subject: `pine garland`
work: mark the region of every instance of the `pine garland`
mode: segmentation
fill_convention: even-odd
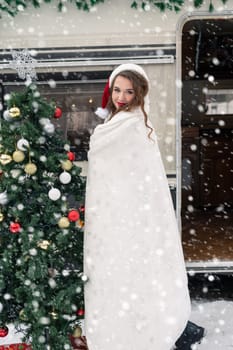
[[[142,9],[147,11],[154,7],[158,9],[162,12],[166,10],[175,11],[176,13],[180,11],[184,5],[185,1],[186,0],[134,0],[132,4],[131,3],[131,7],[135,9],[142,8]],[[199,8],[204,4],[204,0],[193,0],[193,5],[195,8]],[[213,12],[214,10],[214,6],[212,2],[212,0],[209,0],[209,12]],[[218,0],[224,4],[226,4],[228,0]]]
[[[0,5],[0,18],[2,13],[7,13],[11,16],[16,16],[20,12],[32,5],[36,9],[40,7],[42,2],[46,3],[50,3],[54,2],[57,3],[57,7],[58,11],[62,12],[65,8],[67,2],[74,4],[78,10],[82,10],[88,12],[91,8],[100,4],[100,3],[104,3],[105,0],[69,0],[65,1],[59,0],[1,0]],[[185,0],[134,0],[131,3],[131,9],[137,9],[141,8],[145,11],[149,11],[154,7],[158,9],[162,12],[168,10],[178,12],[181,10],[184,5]],[[193,6],[196,8],[200,8],[203,4],[205,0],[193,0]],[[214,12],[214,6],[211,0],[209,0],[209,12]],[[218,0],[224,4],[226,4],[228,0]]]

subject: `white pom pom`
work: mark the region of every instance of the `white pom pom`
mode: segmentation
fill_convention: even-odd
[[[43,126],[44,131],[48,134],[53,134],[55,130],[55,128],[53,124],[52,123],[48,123]]]
[[[109,110],[106,108],[98,107],[95,112],[96,115],[102,119],[106,119],[109,114]]]
[[[61,194],[60,190],[56,188],[52,188],[49,192],[48,195],[51,200],[55,201],[59,199],[61,195]]]
[[[70,183],[71,179],[71,175],[67,172],[65,171],[61,173],[59,177],[59,179],[62,184],[66,184]]]
[[[49,123],[50,123],[50,119],[48,118],[40,118],[39,121],[39,123],[43,126]]]
[[[14,178],[18,178],[20,176],[21,172],[21,170],[19,169],[12,169],[10,172],[10,173],[13,179]]]
[[[69,144],[65,144],[64,147],[64,148],[66,151],[70,151],[70,145]]]
[[[3,113],[3,117],[6,121],[11,122],[15,119],[10,116],[9,110],[5,110]]]
[[[45,144],[46,142],[46,138],[43,136],[39,137],[39,138],[37,142],[40,144]]]

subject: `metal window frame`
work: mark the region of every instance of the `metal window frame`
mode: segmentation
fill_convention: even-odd
[[[175,44],[166,44],[162,45],[145,45],[133,46],[85,47],[75,47],[53,48],[42,48],[38,49],[32,48],[28,48],[28,51],[35,55],[35,68],[49,68],[78,67],[109,66],[118,65],[124,63],[133,62],[137,64],[159,64],[174,63],[175,59]],[[11,60],[12,62],[11,50],[0,50],[0,70],[11,70]],[[19,51],[23,49],[19,48],[18,49],[14,49],[14,51]]]

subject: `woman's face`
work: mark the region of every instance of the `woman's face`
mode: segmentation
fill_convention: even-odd
[[[112,100],[114,105],[118,110],[121,106],[122,107],[131,103],[135,96],[135,92],[133,88],[132,84],[130,80],[120,75],[116,77],[113,87],[112,92]]]

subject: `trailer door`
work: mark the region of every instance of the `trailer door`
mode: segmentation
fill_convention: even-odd
[[[232,16],[194,16],[182,19],[177,40],[177,68],[178,82],[177,86],[178,110],[178,146],[180,150],[178,162],[178,175],[179,183],[178,187],[179,205],[184,253],[188,269],[199,271],[225,271],[233,270],[233,20]]]

